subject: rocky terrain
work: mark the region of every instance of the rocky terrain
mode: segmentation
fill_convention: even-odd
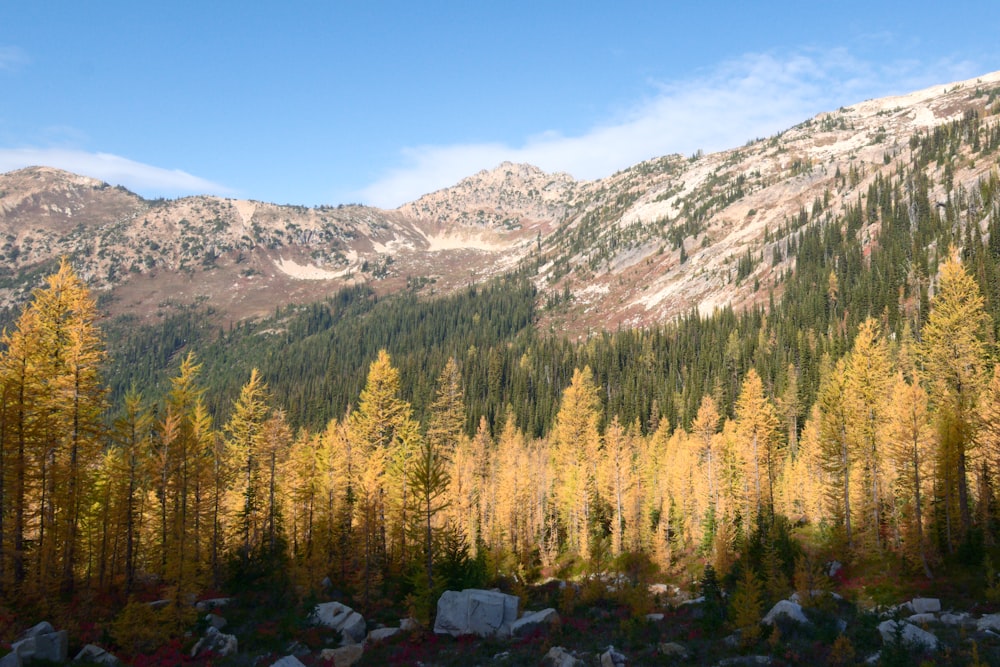
[[[0,175],[0,305],[20,303],[60,256],[69,256],[112,314],[126,312],[148,317],[174,308],[208,301],[222,318],[237,320],[272,312],[274,304],[320,300],[345,285],[368,281],[382,293],[417,287],[428,295],[450,291],[520,267],[532,274],[543,301],[561,303],[545,316],[569,333],[583,334],[596,328],[643,325],[663,321],[696,307],[705,313],[727,304],[739,308],[768,298],[769,289],[780,295],[781,276],[795,261],[787,246],[797,228],[859,202],[877,176],[893,174],[912,160],[916,135],[975,114],[988,131],[1000,122],[999,72],[898,97],[869,101],[821,114],[780,134],[715,154],[656,158],[596,181],[576,181],[564,174],[549,174],[529,165],[506,163],[390,211],[360,206],[300,207],[204,196],[152,201],[99,181],[45,167],[33,167]],[[948,186],[974,191],[976,182],[996,169],[996,159],[966,154],[955,160],[928,164],[932,201],[947,197]],[[877,233],[866,228],[865,241],[874,242]]]

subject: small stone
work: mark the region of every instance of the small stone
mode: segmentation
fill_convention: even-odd
[[[662,621],[666,616],[662,613],[650,613],[645,616],[647,622],[658,622]]]
[[[400,619],[400,624],[399,626],[402,631],[410,632],[418,630],[420,626],[419,622],[411,617]]]

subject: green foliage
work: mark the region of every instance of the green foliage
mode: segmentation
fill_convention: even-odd
[[[701,582],[701,595],[704,599],[702,605],[702,616],[699,622],[706,633],[716,632],[722,625],[726,617],[724,604],[722,596],[722,590],[713,567],[709,563],[705,567]]]

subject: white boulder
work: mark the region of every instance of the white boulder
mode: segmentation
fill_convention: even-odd
[[[203,653],[210,652],[217,656],[222,657],[236,654],[238,651],[238,643],[237,639],[234,635],[222,633],[215,627],[209,626],[206,631],[205,635],[193,646],[190,656],[195,657]]]
[[[551,648],[542,660],[542,664],[548,667],[580,667],[584,665],[583,661],[577,659],[574,655],[563,648],[558,646]]]
[[[938,640],[935,635],[904,621],[899,622],[892,620],[887,620],[879,624],[878,629],[884,643],[895,642],[898,632],[903,643],[920,649],[935,650],[938,646]]]
[[[976,623],[977,630],[982,631],[990,630],[995,631],[1000,631],[1000,613],[996,613],[992,614],[987,614],[980,617]]]
[[[341,633],[345,641],[356,642],[362,642],[367,636],[367,627],[364,617],[353,609],[339,602],[327,602],[318,604],[310,618],[313,624],[335,629]]]
[[[915,598],[910,601],[910,606],[914,614],[933,613],[941,612],[941,603],[939,599],[935,598]]]
[[[555,624],[559,623],[561,619],[557,611],[551,607],[540,611],[528,613],[516,621],[511,626],[511,632],[512,636],[525,636],[530,634],[537,629],[546,629]]]
[[[116,667],[121,664],[118,658],[101,647],[93,644],[86,644],[74,658],[74,662],[84,662],[93,664],[104,665],[107,667]]]
[[[798,604],[789,600],[780,600],[774,606],[762,619],[762,623],[769,625],[773,625],[779,616],[784,616],[800,624],[806,625],[810,623],[804,612],[802,607]]]
[[[462,591],[445,591],[438,600],[434,632],[438,634],[449,634],[455,637],[466,635],[510,637],[512,623],[517,621],[519,601],[518,597],[497,592],[478,589],[467,589]]]
[[[368,633],[366,640],[366,642],[375,643],[388,639],[402,632],[401,628],[397,627],[385,627],[375,629]]]
[[[331,649],[325,649],[321,652],[320,656],[322,660],[332,662],[335,667],[350,667],[359,661],[363,658],[364,649],[362,644],[354,644]]]

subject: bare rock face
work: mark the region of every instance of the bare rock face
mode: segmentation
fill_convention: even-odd
[[[450,590],[443,593],[438,603],[434,632],[438,634],[449,634],[455,637],[466,635],[510,637],[511,627],[517,620],[519,600],[516,596],[509,595],[494,591],[475,589],[467,589],[460,592]]]

